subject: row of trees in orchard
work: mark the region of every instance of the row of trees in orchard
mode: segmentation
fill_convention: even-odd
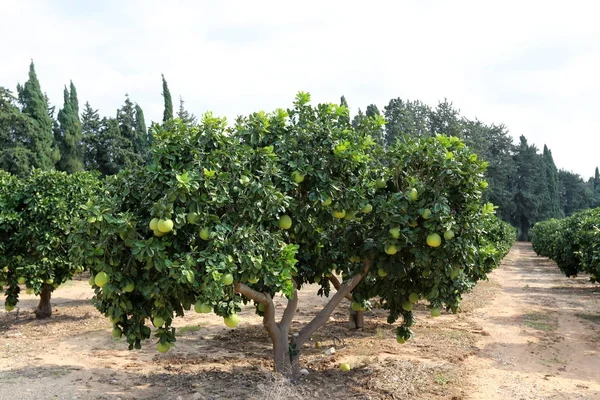
[[[560,269],[567,277],[576,276],[582,272],[590,275],[591,283],[600,282],[600,264],[597,260],[600,260],[600,208],[582,211],[561,220],[553,219],[537,223],[532,230],[532,243],[534,251],[539,255],[551,258],[555,261]]]
[[[6,288],[6,308],[16,306],[21,289],[42,293],[85,268],[91,270],[95,306],[114,323],[113,336],[124,336],[131,348],[137,348],[154,335],[158,351],[165,352],[176,342],[173,318],[191,310],[217,313],[229,328],[237,325],[242,304],[253,304],[272,340],[275,370],[295,375],[299,372],[302,347],[345,297],[351,299],[354,310],[368,309],[374,301],[387,311],[389,324],[397,323],[396,338],[400,344],[412,338],[413,304],[425,300],[434,317],[443,310],[458,311],[463,294],[499,264],[515,237],[513,229],[494,215],[494,205],[482,202],[487,186],[484,176],[486,164],[458,138],[443,136],[406,138],[386,146],[375,139],[385,123],[382,117],[365,118],[350,124],[348,108],[332,104],[311,105],[309,94],[299,93],[291,109],[240,117],[233,127],[208,112],[196,125],[176,119],[153,125],[148,165],[127,168],[102,180],[90,173],[36,172],[24,180],[3,172],[3,188],[18,188],[0,191],[0,234],[2,238],[0,283]],[[330,299],[309,323],[292,332],[300,288],[310,283],[318,284],[317,294]],[[287,297],[287,308],[278,316],[272,300],[278,294]],[[12,235],[25,227],[30,218],[37,218],[40,224],[12,240]],[[66,219],[62,209],[76,210]]]

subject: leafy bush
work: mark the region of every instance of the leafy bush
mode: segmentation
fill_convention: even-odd
[[[540,255],[548,257],[554,260],[562,272],[567,276],[576,276],[582,272],[588,273],[592,282],[597,282],[600,275],[600,207],[580,212],[561,220],[552,219],[535,224],[532,230],[532,244],[535,252]]]

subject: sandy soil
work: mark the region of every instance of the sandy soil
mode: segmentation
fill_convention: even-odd
[[[164,355],[156,353],[154,343],[148,341],[142,350],[128,351],[125,342],[110,337],[111,324],[89,304],[93,294],[84,276],[59,288],[53,297],[54,317],[45,321],[36,321],[32,311],[38,301],[32,296],[23,296],[18,312],[5,313],[0,299],[0,399],[175,399],[434,399],[600,399],[600,360],[597,353],[600,340],[600,286],[590,284],[585,277],[566,279],[549,260],[535,256],[528,243],[517,243],[500,268],[468,295],[459,314],[444,314],[438,318],[429,317],[424,305],[418,305],[414,340],[402,345],[395,343],[393,327],[386,324],[384,314],[380,309],[367,313],[364,331],[347,330],[346,304],[335,312],[329,324],[312,338],[325,344],[319,350],[310,345],[303,349],[302,362],[310,373],[293,384],[271,373],[272,366],[270,344],[259,319],[249,307],[243,310],[241,324],[234,330],[226,329],[218,316],[190,313],[174,322],[179,332],[177,346]],[[308,287],[302,290],[297,320],[299,325],[309,320],[326,300],[315,296],[316,287]],[[350,362],[353,370],[345,374],[337,369],[340,362]],[[336,347],[335,355],[325,354],[330,347]],[[279,299],[279,310],[285,303]]]

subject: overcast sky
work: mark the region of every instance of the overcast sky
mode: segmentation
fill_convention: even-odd
[[[188,109],[198,115],[208,110],[229,118],[259,110],[290,107],[297,91],[310,91],[314,102],[337,102],[344,93],[353,113],[373,102],[382,110],[391,98],[418,99],[433,106],[446,97],[468,118],[477,118],[487,123],[504,123],[515,138],[524,135],[541,149],[545,143],[552,150],[557,166],[590,177],[600,162],[600,27],[600,6],[591,1],[457,1],[416,0],[412,1],[281,1],[164,1],[0,0],[0,85],[13,89],[26,80],[29,61],[33,58],[43,90],[47,92],[53,104],[61,106],[63,85],[73,79],[81,102],[88,101],[104,115],[114,115],[123,102],[126,93],[143,108],[148,122],[162,119],[161,73],[165,73],[175,104],[182,95]]]

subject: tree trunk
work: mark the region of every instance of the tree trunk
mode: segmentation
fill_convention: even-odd
[[[35,314],[37,319],[49,318],[52,314],[52,310],[50,300],[53,286],[44,284],[42,290],[40,297],[40,301],[36,310],[35,309]]]
[[[282,335],[278,338],[273,338],[274,370],[279,373],[294,378],[300,375],[300,365],[299,361],[300,357],[300,350],[297,346],[296,341],[298,335],[296,332],[288,342],[288,337]]]
[[[340,286],[336,294],[332,297],[324,308],[306,325],[298,333],[294,333],[289,339],[289,330],[298,305],[298,294],[296,290],[293,297],[288,300],[288,304],[279,323],[275,322],[275,308],[271,296],[267,293],[260,293],[240,282],[235,283],[235,291],[256,302],[264,305],[263,325],[269,334],[273,344],[274,370],[287,376],[294,378],[300,376],[300,355],[303,344],[320,328],[326,323],[332,313],[342,300],[348,297],[350,293],[368,272],[370,265],[370,260],[365,260],[364,271]],[[360,320],[362,325],[362,316]]]

